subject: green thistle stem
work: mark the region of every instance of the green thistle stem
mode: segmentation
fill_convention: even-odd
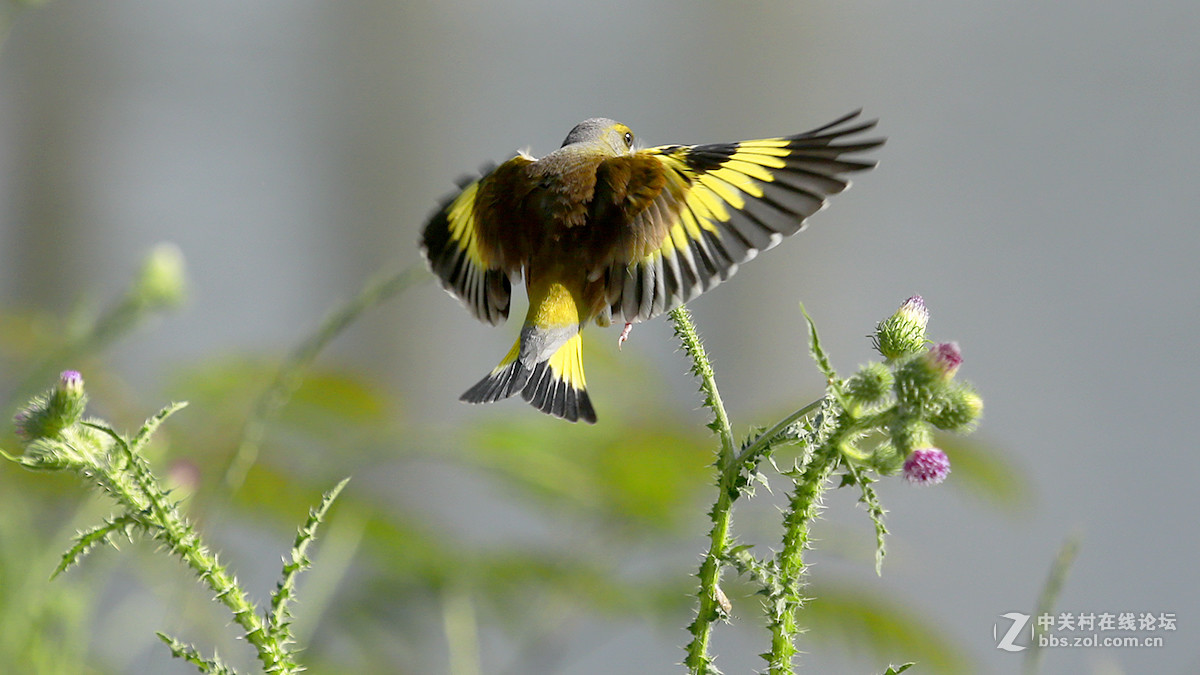
[[[793,660],[797,650],[794,641],[799,629],[796,620],[796,614],[804,600],[800,592],[803,576],[807,569],[803,559],[803,552],[810,542],[809,527],[818,515],[822,495],[840,457],[836,443],[829,441],[817,448],[797,483],[786,514],[783,547],[777,558],[779,598],[771,598],[768,603],[771,634],[771,648],[768,658],[770,675],[789,674],[793,672]]]
[[[708,650],[713,625],[720,617],[720,605],[718,599],[718,587],[723,564],[728,555],[732,505],[738,495],[737,484],[740,464],[736,461],[733,437],[728,418],[716,385],[714,373],[689,312],[684,306],[670,312],[676,333],[693,363],[693,372],[701,379],[701,390],[705,395],[705,406],[713,411],[714,419],[710,426],[720,437],[721,443],[716,464],[719,470],[717,502],[709,514],[713,524],[710,533],[710,547],[701,564],[699,571],[698,609],[688,631],[694,636],[687,646],[684,664],[691,673],[717,673]]]
[[[268,633],[268,627],[263,617],[241,587],[214,555],[204,546],[192,525],[175,510],[162,508],[160,500],[155,499],[154,523],[159,529],[154,534],[155,538],[161,541],[189,567],[213,591],[215,599],[229,609],[235,622],[244,630],[246,639],[256,650],[265,672],[274,673],[298,673],[299,669],[281,643]]]
[[[1076,534],[1069,537],[1061,546],[1047,578],[1039,594],[1033,616],[1037,617],[1052,613],[1066,578],[1081,546],[1081,535]],[[1029,675],[1035,675],[1040,669],[1040,664],[1044,649],[1037,647],[1028,650],[1023,666],[1023,672]],[[1039,627],[1034,635],[1042,636],[1046,631]]]
[[[714,412],[714,420],[709,426],[719,435],[721,442],[719,458],[719,467],[723,472],[734,460],[734,442],[729,420],[716,384],[714,371],[686,306],[681,306],[670,312],[676,335],[680,340],[693,363],[692,371],[701,381],[701,391],[707,396],[704,405]]]
[[[167,505],[164,491],[136,451],[162,419],[181,406],[171,406],[149,423],[144,431],[135,440],[133,446],[109,427],[96,424],[86,424],[109,435],[119,449],[121,464],[112,468],[105,477],[111,491],[139,521],[145,531],[163,544],[186,564],[213,591],[215,599],[229,609],[235,622],[244,630],[246,639],[256,650],[265,672],[286,674],[297,673],[299,669],[277,635],[271,633],[265,620],[243,590],[216,557],[204,546],[192,525],[172,506]]]
[[[334,488],[323,495],[321,503],[310,511],[309,518],[299,530],[294,542],[290,560],[284,563],[283,577],[272,597],[269,625],[272,637],[280,644],[284,644],[291,639],[289,604],[295,593],[296,583],[299,573],[312,565],[306,553],[314,542],[318,526],[325,521],[329,510],[350,479],[346,478],[337,484]]]

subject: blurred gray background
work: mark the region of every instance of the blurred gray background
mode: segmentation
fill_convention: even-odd
[[[893,480],[881,488],[894,537],[882,580],[863,559],[822,561],[818,573],[888,592],[930,615],[993,673],[1017,672],[1021,657],[997,650],[992,632],[1002,613],[1028,610],[1064,537],[1077,532],[1084,543],[1058,604],[1063,611],[1176,613],[1178,629],[1155,649],[1065,649],[1047,653],[1044,672],[1188,673],[1200,671],[1197,497],[1200,456],[1191,409],[1197,402],[1200,295],[1200,4],[1192,1],[660,3],[281,1],[182,0],[170,2],[56,0],[18,17],[0,50],[0,302],[67,309],[82,289],[103,298],[121,288],[147,248],[160,241],[176,242],[187,258],[192,287],[187,308],[116,348],[117,369],[135,385],[153,389],[177,366],[240,350],[283,350],[379,270],[416,261],[418,228],[456,177],[527,146],[544,155],[582,118],[605,115],[628,123],[646,144],[712,142],[795,133],[862,106],[889,139],[876,168],[813,220],[809,231],[744,267],[734,280],[692,303],[735,423],[763,423],[821,385],[803,350],[802,300],[843,372],[872,356],[864,334],[911,293],[922,293],[932,311],[931,335],[960,342],[966,361],[959,375],[976,383],[987,405],[979,436],[1027,472],[1029,506],[1003,515],[956,489],[914,490]],[[468,409],[455,398],[501,357],[516,331],[479,325],[434,285],[425,285],[378,309],[336,343],[327,358],[384,374],[415,415],[437,425],[475,416],[537,414],[519,404]],[[570,672],[671,672],[686,636],[634,626],[574,663]],[[624,348],[652,363],[681,410],[700,403],[664,318],[637,328]],[[851,494],[830,498],[827,518],[870,535]],[[754,643],[719,648],[727,673],[758,668]],[[840,672],[845,656],[810,647],[805,672]],[[616,330],[587,334],[615,353]]]

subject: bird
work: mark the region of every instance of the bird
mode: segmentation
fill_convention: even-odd
[[[585,384],[580,331],[592,321],[603,327],[623,320],[622,342],[631,325],[670,311],[731,277],[741,265],[803,228],[807,218],[826,206],[826,199],[851,185],[845,174],[869,170],[877,164],[861,155],[882,145],[886,139],[863,137],[878,120],[863,121],[856,110],[818,128],[795,135],[727,143],[639,147],[629,126],[606,118],[590,118],[574,126],[558,149],[538,159],[525,151],[458,182],[459,190],[442,201],[423,228],[419,245],[425,260],[444,288],[477,319],[497,326],[508,318],[513,284],[523,280],[530,305],[516,341],[498,365],[460,397],[468,403],[488,403],[519,395],[539,410],[567,421],[596,423],[597,417]]]

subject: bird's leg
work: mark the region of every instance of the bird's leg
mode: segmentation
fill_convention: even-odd
[[[633,326],[632,322],[627,322],[624,327],[618,339],[618,349],[620,349],[624,342],[627,340]]]

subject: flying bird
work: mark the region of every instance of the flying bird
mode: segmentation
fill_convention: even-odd
[[[628,126],[603,117],[585,120],[572,129],[559,149],[537,160],[525,152],[459,183],[461,190],[444,201],[426,224],[420,243],[422,253],[446,290],[460,299],[476,318],[496,325],[507,319],[513,283],[524,279],[530,306],[515,344],[496,368],[462,395],[462,401],[485,404],[519,394],[542,412],[571,421],[597,421],[586,387],[582,358],[581,330],[593,319],[599,326],[645,321],[681,305],[732,276],[740,265],[802,229],[805,219],[824,207],[828,197],[850,186],[845,174],[871,169],[876,163],[859,155],[883,145],[884,139],[862,137],[876,122],[859,120],[857,111],[818,128],[797,135],[729,143],[639,148]]]

